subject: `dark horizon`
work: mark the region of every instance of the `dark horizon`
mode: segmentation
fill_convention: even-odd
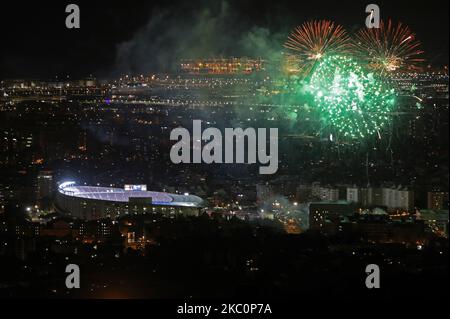
[[[4,3],[0,21],[4,43],[0,57],[0,78],[33,78],[46,79],[60,77],[82,78],[92,74],[98,77],[109,77],[124,73],[135,74],[154,72],[170,72],[180,58],[193,58],[219,56],[264,56],[283,49],[282,45],[291,29],[307,20],[316,19],[330,19],[344,26],[350,34],[364,25],[365,17],[365,7],[370,1],[342,1],[325,5],[321,2],[292,3],[282,0],[275,3],[268,1],[196,1],[190,4],[159,0],[150,2],[136,1],[134,5],[100,1],[95,2],[77,1],[81,11],[81,29],[66,29],[64,23],[66,17],[65,6],[71,2],[52,4],[31,3],[24,6],[18,3]],[[448,25],[448,1],[430,0],[423,6],[417,7],[403,1],[378,1],[382,19],[391,19],[408,25],[422,43],[427,63],[435,67],[448,66]]]

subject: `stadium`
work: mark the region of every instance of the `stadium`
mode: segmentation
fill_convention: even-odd
[[[126,185],[122,188],[90,186],[79,186],[74,182],[65,182],[58,185],[56,200],[57,210],[62,213],[69,216],[88,220],[92,220],[104,218],[116,218],[124,215],[133,214],[139,214],[158,213],[169,216],[179,214],[197,216],[202,208],[204,201],[200,197],[186,194],[182,195],[162,192],[147,191],[146,185]]]

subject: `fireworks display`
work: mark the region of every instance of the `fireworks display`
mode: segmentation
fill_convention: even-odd
[[[369,72],[359,63],[350,57],[336,55],[324,58],[318,65],[312,75],[309,83],[316,109],[319,113],[321,121],[339,137],[353,139],[364,138],[371,135],[380,133],[380,129],[388,123],[394,107],[395,97],[394,90],[387,88],[383,82],[373,72]]]
[[[295,70],[304,75],[308,75],[316,64],[329,55],[347,53],[351,47],[351,41],[345,30],[339,25],[327,20],[319,20],[317,21],[309,21],[300,26],[295,28],[284,45],[289,51],[289,55],[293,55],[298,61],[298,66]]]
[[[308,21],[298,27],[289,35],[284,47],[289,50],[285,59],[284,72],[290,74],[297,74],[306,78],[305,83],[309,83],[309,92],[313,94],[313,104],[323,125],[342,138],[349,139],[363,138],[376,134],[380,135],[380,129],[390,121],[392,112],[395,106],[395,92],[383,78],[387,74],[396,71],[407,71],[416,70],[423,60],[421,56],[420,43],[407,26],[401,23],[395,24],[390,20],[386,23],[381,20],[379,28],[363,28],[352,39],[341,26],[326,20]]]
[[[380,21],[380,28],[362,28],[356,35],[354,41],[354,49],[357,56],[368,63],[369,67],[380,72],[388,72],[406,70],[413,70],[424,60],[419,56],[424,52],[420,50],[420,42],[416,39],[414,34],[410,31],[409,27],[400,23],[394,25],[390,19],[387,23]]]

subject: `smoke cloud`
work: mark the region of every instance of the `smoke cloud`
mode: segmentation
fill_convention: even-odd
[[[285,37],[287,32],[274,33],[266,27],[248,24],[249,19],[245,18],[240,11],[231,6],[229,2],[218,2],[206,1],[200,10],[187,7],[175,7],[171,9],[155,9],[150,14],[148,23],[134,34],[132,38],[118,45],[115,70],[120,73],[135,74],[154,72],[174,72],[178,70],[178,64],[181,59],[223,57],[259,57],[270,61],[279,59]]]

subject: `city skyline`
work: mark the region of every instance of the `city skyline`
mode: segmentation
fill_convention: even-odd
[[[292,300],[316,299],[379,300],[442,298],[448,297],[449,183],[448,150],[449,143],[448,2],[433,0],[420,5],[404,1],[384,1],[372,4],[361,1],[291,3],[287,1],[156,1],[148,2],[100,2],[7,4],[0,14],[3,47],[0,57],[0,298],[171,299],[166,311],[177,314],[196,311],[205,316],[219,312],[211,304],[226,299],[265,300],[264,308],[254,304],[228,305],[249,312],[265,309],[279,313],[274,299],[293,305]],[[211,299],[197,308],[195,301]]]

